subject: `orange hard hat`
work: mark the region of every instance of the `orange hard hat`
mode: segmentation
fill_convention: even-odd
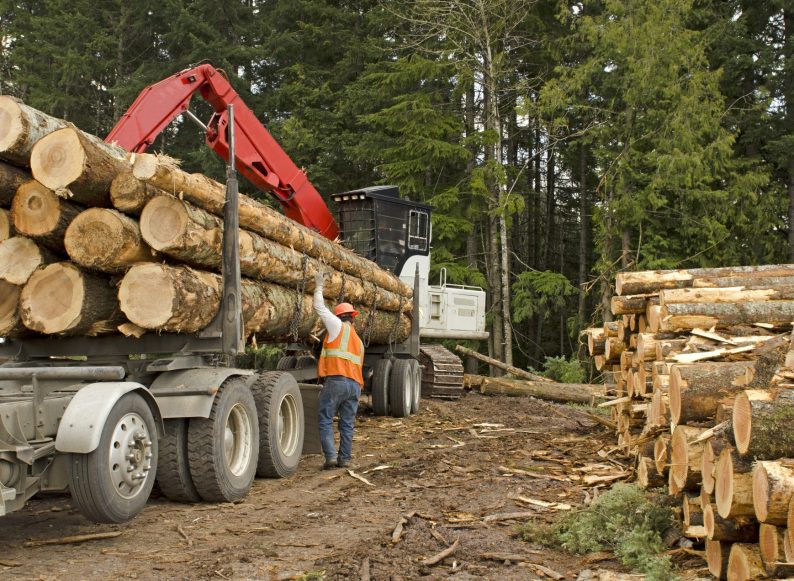
[[[340,316],[344,314],[349,314],[354,317],[360,313],[355,310],[352,304],[345,302],[341,303],[335,307],[334,312],[335,316]]]

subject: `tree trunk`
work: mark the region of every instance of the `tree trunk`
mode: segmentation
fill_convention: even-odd
[[[509,373],[518,377],[522,377],[532,381],[537,381],[547,383],[556,383],[555,381],[548,378],[536,375],[526,371],[501,362],[459,345],[455,346],[456,351],[462,354],[479,360],[506,371]]]
[[[706,540],[705,545],[706,559],[709,572],[717,579],[722,580],[726,579],[728,563],[730,551],[730,543],[725,543],[718,541],[710,540]]]
[[[653,295],[644,294],[638,295],[616,295],[611,298],[611,311],[613,315],[638,314],[645,314],[649,302],[658,304],[658,298]]]
[[[735,395],[749,384],[748,372],[753,366],[753,362],[743,361],[741,362],[706,362],[690,364],[674,364],[671,369],[669,389],[671,420],[675,424],[704,420],[714,416],[719,403],[726,397]]]
[[[0,208],[0,242],[7,240],[15,235],[15,230],[13,226],[13,220],[10,211],[5,209]]]
[[[579,223],[580,230],[579,235],[578,285],[579,289],[578,306],[578,321],[580,326],[584,325],[587,308],[587,295],[585,288],[590,267],[589,260],[591,251],[589,242],[590,236],[590,203],[587,185],[587,156],[585,146],[579,145],[579,190],[580,194]]]
[[[708,279],[713,280],[723,277],[750,278],[757,277],[794,276],[794,264],[789,265],[770,265],[691,269],[681,270],[665,270],[626,272],[618,273],[616,277],[616,294],[621,295],[631,295],[651,293],[656,293],[663,289],[685,288],[695,286],[697,279]]]
[[[543,399],[565,403],[570,402],[580,403],[591,405],[598,396],[602,386],[589,384],[564,384],[547,381],[541,382],[514,380],[503,378],[486,378],[479,389],[481,393],[487,395],[531,396]]]
[[[731,547],[727,575],[729,580],[744,581],[763,579],[768,577],[765,571],[758,546],[753,544],[735,543]]]
[[[726,519],[720,516],[717,512],[714,504],[707,504],[703,509],[704,522],[707,538],[714,541],[731,542],[753,542],[757,540],[758,536],[759,525],[755,519],[749,516]]]
[[[14,196],[18,188],[24,183],[30,180],[31,176],[29,172],[24,170],[0,161],[0,207],[7,208],[11,206]]]
[[[368,305],[376,304],[378,309],[393,311],[409,311],[413,304],[406,296],[402,297],[351,276],[344,276],[337,271],[329,271],[317,259],[303,257],[299,252],[256,234],[240,229],[240,260],[241,272],[245,276],[294,288],[303,288],[308,292],[313,292],[315,273],[322,271],[330,275],[324,287],[324,296],[330,300],[343,301]],[[221,266],[223,221],[205,211],[170,196],[158,196],[147,205],[140,217],[140,227],[143,238],[153,249],[176,259],[197,267],[211,268],[219,272]]]
[[[309,256],[324,261],[335,269],[360,278],[392,292],[408,297],[412,295],[411,289],[394,275],[375,266],[372,262],[302,226],[285,217],[274,210],[241,194],[239,209],[240,227],[252,231]],[[225,186],[199,174],[189,174],[177,168],[173,161],[147,154],[137,154],[133,172],[137,178],[172,193],[178,193],[180,197],[218,216],[222,216],[225,202]]]
[[[111,183],[110,190],[110,200],[113,206],[118,210],[127,214],[140,215],[147,203],[153,198],[157,196],[168,195],[165,191],[138,179],[133,175],[131,171],[124,171],[116,176]]]
[[[671,467],[672,477],[679,488],[683,490],[694,490],[700,483],[701,460],[703,449],[702,443],[694,443],[694,440],[706,429],[688,426],[677,426],[673,432],[671,443]]]
[[[715,288],[691,288],[663,290],[659,293],[659,299],[662,306],[677,304],[708,303],[739,303],[784,300],[794,300],[794,286],[788,285],[771,288],[747,288],[741,287]]]
[[[113,209],[99,208],[89,208],[78,215],[72,222],[66,232],[65,239],[65,247],[71,259],[83,267],[108,273],[122,272],[135,263],[151,261],[155,258],[155,254],[147,244],[142,240],[138,223],[131,218]]]
[[[24,285],[39,267],[57,260],[54,255],[38,246],[33,240],[19,236],[15,236],[0,243],[0,280],[16,285]]]
[[[738,453],[746,454],[759,460],[771,460],[794,456],[794,430],[791,429],[794,424],[794,389],[757,390],[745,390],[736,396],[733,409],[733,431]]]
[[[15,98],[3,94],[0,98],[0,158],[20,166],[28,167],[32,148],[37,141],[49,133],[67,126],[65,121],[49,116],[24,104]]]
[[[57,196],[54,192],[35,180],[30,180],[21,185],[18,189],[12,204],[12,212],[15,228],[20,234],[32,238],[39,244],[61,254],[65,254],[64,239],[66,229],[74,218],[81,212],[82,208]]]
[[[60,196],[88,206],[110,206],[109,191],[113,179],[128,168],[128,153],[119,147],[107,144],[98,138],[72,127],[67,127],[51,133],[39,140],[33,148],[30,161],[34,178]]]
[[[777,461],[758,461],[753,470],[753,500],[756,517],[759,521],[775,525],[785,526],[787,522],[788,509],[789,503],[794,494],[794,460],[779,460]]]
[[[27,328],[44,334],[99,335],[114,332],[123,319],[119,310],[115,289],[108,279],[81,271],[78,267],[68,262],[62,262],[49,265],[35,272],[22,290],[20,301],[21,318]]]

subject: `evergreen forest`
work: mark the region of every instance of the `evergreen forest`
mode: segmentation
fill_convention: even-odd
[[[520,367],[542,368],[579,356],[578,331],[607,319],[617,271],[794,262],[794,2],[790,0],[249,0],[0,0],[0,90],[103,138],[143,88],[191,65],[206,61],[223,70],[248,105],[324,196],[369,185],[397,184],[404,196],[433,205],[433,282],[444,267],[450,283],[482,286],[488,292],[488,353]],[[152,148],[182,160],[183,167],[223,179],[224,163],[204,145],[201,129],[180,118],[162,134]],[[209,117],[209,106],[195,98],[191,107],[200,118]]]

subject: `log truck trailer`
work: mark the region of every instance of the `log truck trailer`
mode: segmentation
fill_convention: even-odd
[[[460,361],[440,346],[420,346],[420,338],[485,338],[483,289],[446,284],[443,272],[440,286],[428,284],[431,206],[400,199],[397,188],[389,186],[366,188],[333,196],[339,207],[340,226],[304,172],[297,167],[236,93],[226,78],[208,63],[178,73],[144,89],[105,140],[133,152],[144,152],[174,119],[183,114],[205,131],[207,145],[228,162],[223,249],[223,299],[215,320],[198,334],[146,334],[139,338],[119,336],[7,339],[0,347],[0,356],[10,360],[0,368],[0,516],[19,509],[37,492],[69,490],[82,515],[95,522],[126,522],[143,509],[156,479],[167,498],[184,502],[238,500],[246,495],[255,477],[287,477],[295,472],[302,454],[319,451],[316,424],[316,365],[311,357],[288,355],[278,362],[277,371],[261,372],[234,367],[234,357],[244,350],[240,308],[239,234],[237,169],[257,189],[275,196],[287,216],[333,240],[337,239],[414,286],[412,328],[405,344],[368,347],[365,359],[366,390],[371,393],[375,413],[405,416],[418,411],[420,394],[455,397],[463,385]],[[198,92],[215,111],[206,125],[189,110],[190,98]]]

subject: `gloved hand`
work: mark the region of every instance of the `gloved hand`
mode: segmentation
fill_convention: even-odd
[[[318,271],[315,275],[315,289],[321,289],[323,288],[325,275],[322,271]]]

